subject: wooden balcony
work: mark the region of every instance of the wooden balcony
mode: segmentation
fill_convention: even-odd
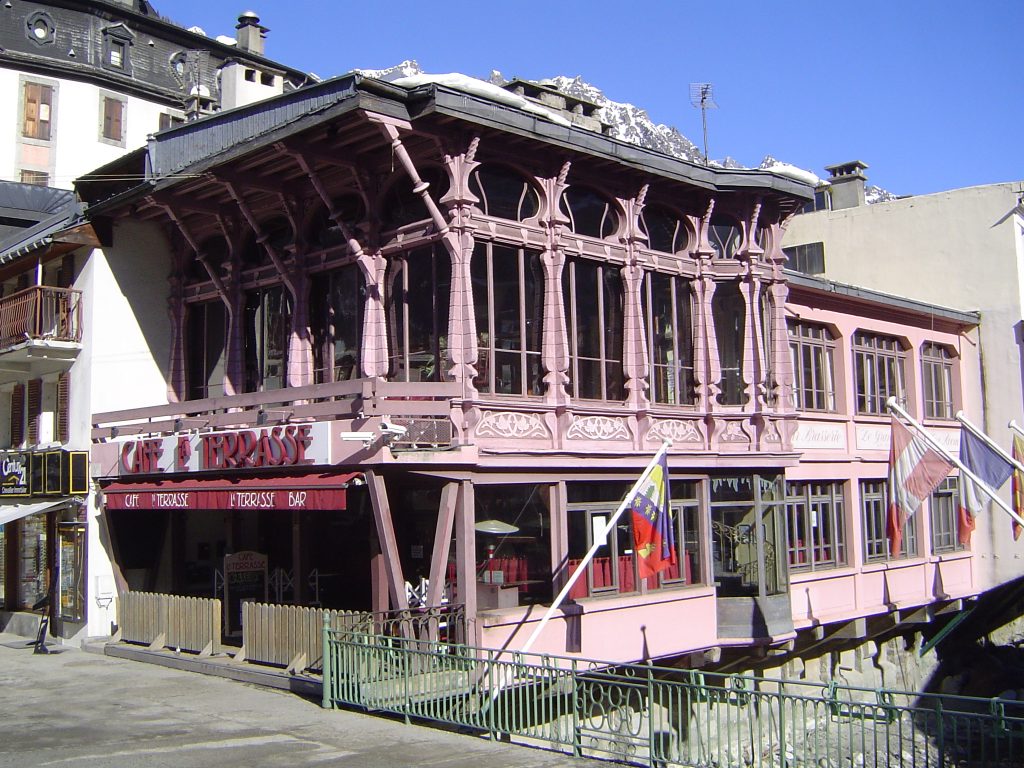
[[[81,347],[83,307],[81,291],[47,286],[35,286],[0,299],[0,383],[44,375],[67,370],[77,357]]]
[[[371,419],[383,420],[404,427],[407,433],[390,443],[397,447],[431,446],[448,447],[453,442],[452,402],[463,390],[457,383],[404,383],[370,379],[358,379],[347,381],[217,397],[94,414],[92,436],[95,441],[109,440],[120,435],[169,434],[191,429],[219,429],[248,428],[293,422],[334,421],[350,422],[352,429],[360,429]]]

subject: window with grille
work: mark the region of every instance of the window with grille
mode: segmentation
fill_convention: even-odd
[[[964,545],[960,543],[958,533],[958,478],[948,476],[931,495],[929,500],[930,512],[932,552],[937,553],[951,552],[965,549]]]
[[[887,481],[883,480],[860,482],[860,498],[864,545],[865,562],[877,562],[891,559],[889,539],[887,533]],[[898,558],[914,557],[918,554],[916,515],[904,523],[901,550]]]
[[[835,344],[831,333],[825,326],[796,320],[788,320],[788,327],[790,350],[794,377],[793,384],[793,400],[795,409],[804,411],[832,412],[836,411],[834,375],[834,354]]]
[[[812,275],[820,275],[825,273],[824,252],[824,242],[815,242],[790,247],[782,248],[787,258],[786,267],[803,274]]]
[[[855,373],[854,380],[856,399],[856,413],[862,415],[885,415],[887,411],[886,400],[894,396],[899,403],[904,403],[904,351],[901,343],[897,338],[860,331],[854,335],[853,344]]]
[[[624,296],[619,266],[585,259],[573,258],[567,262],[563,286],[569,336],[570,358],[570,387],[574,398],[621,401],[625,398],[624,375],[622,359],[624,326]]]
[[[952,419],[954,414],[953,391],[953,370],[954,356],[947,347],[927,341],[921,349],[921,364],[924,399],[925,417],[933,419]]]
[[[645,275],[642,297],[651,365],[651,395],[654,402],[673,405],[692,404],[695,396],[693,349],[693,304],[690,280],[683,277],[650,272]]]
[[[816,570],[836,567],[846,563],[844,504],[843,484],[839,482],[786,482],[786,525],[788,560],[791,571]]]

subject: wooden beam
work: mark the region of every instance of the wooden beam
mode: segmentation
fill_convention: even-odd
[[[464,605],[467,631],[466,643],[474,646],[479,645],[481,639],[478,635],[476,618],[477,608],[475,539],[475,497],[474,488],[471,480],[461,482],[455,516],[456,536],[456,559],[458,590],[458,600]]]
[[[387,496],[384,478],[372,470],[366,470],[365,476],[372,506],[378,538],[384,558],[384,563],[387,573],[389,593],[392,607],[401,610],[408,610],[408,604],[405,585],[390,508]]]
[[[428,598],[428,606],[439,606],[443,597],[451,539],[454,526],[456,508],[459,492],[459,484],[450,482],[443,487],[436,525],[429,577]]]

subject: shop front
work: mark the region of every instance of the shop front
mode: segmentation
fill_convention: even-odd
[[[41,620],[46,620],[53,635],[63,635],[85,622],[86,524],[85,501],[88,490],[88,453],[62,450],[0,452],[0,628],[24,635],[35,634]]]

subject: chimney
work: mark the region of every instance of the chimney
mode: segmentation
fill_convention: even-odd
[[[849,162],[824,167],[830,174],[829,182],[831,189],[831,210],[838,210],[865,205],[865,187],[866,177],[860,172],[869,166],[858,160]]]
[[[260,56],[264,55],[264,39],[269,29],[260,25],[258,15],[252,11],[245,11],[238,18],[236,41],[236,48]]]

